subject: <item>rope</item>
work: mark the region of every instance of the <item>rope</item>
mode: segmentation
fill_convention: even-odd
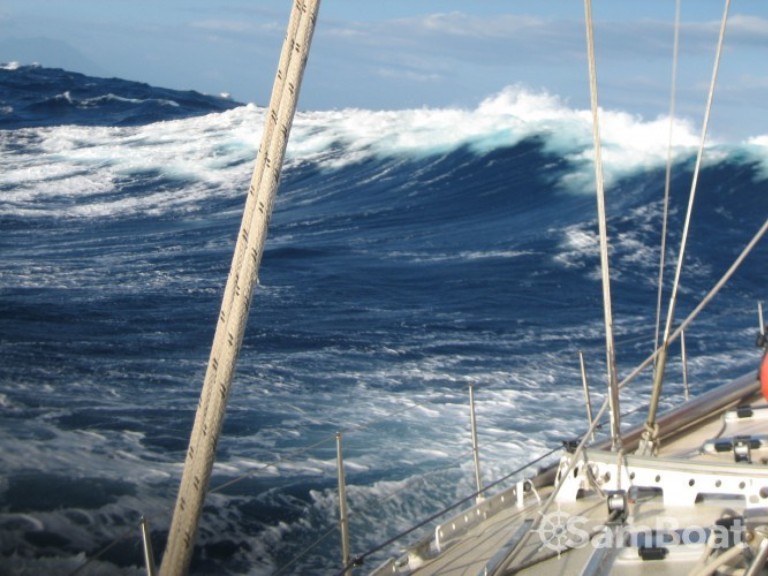
[[[198,408],[190,437],[195,439],[200,437],[201,431],[205,426],[211,401],[211,397],[216,381],[216,371],[211,368],[218,364],[225,338],[225,328],[231,316],[236,288],[239,282],[247,241],[248,233],[257,202],[255,192],[259,187],[267,160],[268,145],[274,132],[274,124],[275,110],[279,109],[285,87],[284,74],[289,65],[298,29],[301,11],[294,9],[291,14],[286,35],[279,60],[277,77],[273,86],[268,112],[263,131],[262,140],[257,156],[245,205],[238,240],[235,246],[230,270],[225,287],[219,319],[219,323],[215,332]],[[182,479],[180,490],[186,492],[191,479],[187,477]],[[190,442],[188,458],[194,458],[197,445]]]
[[[606,347],[606,362],[608,373],[609,396],[611,404],[611,437],[613,450],[618,450],[621,445],[621,438],[619,416],[619,402],[613,332],[612,304],[610,282],[604,185],[602,166],[601,147],[596,70],[592,24],[592,15],[591,0],[585,0],[585,13],[592,113],[593,117],[593,135],[595,159],[595,169],[601,266]]]
[[[657,299],[656,322],[654,344],[654,349],[658,348],[659,342],[662,308],[663,288],[669,208],[669,203],[671,184],[672,158],[673,136],[675,110],[676,88],[677,68],[679,52],[680,8],[681,0],[676,0],[673,52],[669,114],[669,126],[664,195],[659,269]]]
[[[320,0],[295,0],[272,94],[272,100],[244,212],[243,223],[237,242],[223,300],[200,401],[197,411],[161,571],[162,576],[171,576],[187,572],[197,528],[215,458],[215,452],[238,357],[246,327],[253,289],[256,283],[269,221],[276,193],[299,92]]]

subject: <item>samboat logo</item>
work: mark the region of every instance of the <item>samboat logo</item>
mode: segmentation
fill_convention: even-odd
[[[537,533],[544,547],[554,551],[560,553],[572,548],[579,548],[589,541],[589,532],[582,527],[586,524],[584,516],[571,515],[558,509],[559,511],[543,515],[538,529],[532,530]]]
[[[746,526],[743,517],[725,518],[708,527],[694,526],[681,527],[676,517],[657,517],[653,526],[642,525],[629,521],[622,524],[600,524],[583,516],[570,514],[559,509],[555,512],[542,515],[538,528],[532,530],[538,534],[543,547],[559,554],[570,549],[591,546],[596,549],[632,547],[643,548],[656,548],[680,545],[703,545],[708,543],[713,549],[726,549],[743,542]]]

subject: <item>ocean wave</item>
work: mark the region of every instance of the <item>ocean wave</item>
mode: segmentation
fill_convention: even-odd
[[[64,126],[20,129],[8,132],[2,148],[14,154],[3,154],[1,186],[12,191],[3,208],[4,213],[44,213],[76,217],[100,217],[146,211],[180,210],[186,203],[192,209],[211,193],[234,197],[245,190],[261,136],[265,110],[252,104],[192,118],[170,119],[132,127]],[[288,168],[309,162],[327,173],[370,162],[380,162],[382,169],[369,176],[386,182],[388,170],[397,170],[396,158],[414,162],[466,150],[479,157],[532,140],[539,142],[543,153],[565,164],[542,163],[541,175],[554,174],[553,186],[573,192],[592,192],[595,186],[590,112],[571,108],[556,96],[512,86],[487,99],[473,109],[433,108],[387,111],[353,109],[299,112],[288,148]],[[661,118],[649,121],[618,111],[603,110],[602,115],[603,159],[606,184],[609,188],[620,180],[644,171],[660,171],[667,161],[668,120]],[[757,136],[739,144],[710,142],[704,155],[705,167],[726,163],[757,165],[761,179],[768,177],[768,136]],[[36,104],[49,111],[54,109],[101,107],[106,103],[141,107],[149,103],[160,108],[179,107],[178,102],[150,94],[144,99],[114,93],[78,99],[67,90]],[[699,140],[690,122],[677,120],[673,133],[672,160],[681,166],[692,161]],[[133,177],[160,177],[155,193],[121,198],[112,197]],[[65,202],[49,202],[50,197],[70,199]]]
[[[9,191],[1,210],[5,213],[34,213],[78,217],[118,216],[139,212],[193,210],[211,196],[235,197],[244,193],[261,135],[264,109],[247,105],[222,113],[124,128],[68,126],[10,131],[4,143],[7,153],[2,156],[0,185]],[[474,111],[446,110],[422,110],[378,112],[354,110],[299,113],[288,152],[288,169],[308,162],[328,173],[375,160],[382,168],[370,176],[386,183],[389,170],[398,168],[396,159],[405,157],[413,161],[466,148],[478,156],[534,138],[541,143],[543,153],[559,159],[568,167],[543,165],[539,170],[544,178],[553,173],[556,187],[576,192],[590,191],[594,181],[588,120],[582,113],[558,106],[556,99],[513,91],[486,102]],[[663,122],[645,123],[621,114],[606,114],[604,159],[607,185],[644,170],[660,171],[665,162]],[[760,168],[760,177],[767,175],[768,151],[764,138],[755,138],[743,146],[710,147],[707,165],[726,162],[754,164]],[[128,181],[143,177],[156,182],[152,192],[128,197],[118,194]],[[693,157],[693,136],[686,128],[679,137],[675,157],[679,163]],[[531,109],[539,110],[534,119],[524,119]],[[547,106],[536,107],[542,99]]]
[[[239,104],[228,98],[204,95],[193,91],[182,91],[153,87],[146,84],[114,78],[96,78],[69,71],[32,66],[7,65],[0,68],[0,99],[3,103],[5,111],[0,117],[0,127],[10,129],[67,125],[102,126],[133,126],[177,118],[193,117],[202,114],[230,109]]]
[[[512,86],[471,109],[303,111],[296,118],[285,171],[213,476],[214,491],[203,517],[193,573],[325,573],[339,569],[335,542],[320,546],[289,566],[327,531],[336,529],[335,431],[343,431],[354,551],[359,554],[474,490],[467,387],[474,385],[483,478],[499,478],[585,428],[578,351],[584,351],[590,374],[605,374],[594,198],[584,192],[593,177],[587,114],[548,94]],[[0,313],[4,321],[0,351],[0,454],[4,473],[0,483],[2,566],[35,573],[71,572],[124,533],[134,534],[83,573],[132,574],[141,560],[137,523],[142,514],[150,518],[158,553],[163,546],[178,482],[265,110],[252,104],[215,112],[191,105],[193,117],[174,118],[175,106],[157,106],[162,118],[126,126],[110,124],[106,106],[142,107],[145,99],[182,101],[157,89],[133,96],[112,83],[91,96],[96,124],[36,125],[2,131]],[[608,203],[618,367],[624,373],[646,357],[651,347],[663,177],[667,124],[605,111],[606,160],[610,160]],[[679,308],[684,315],[710,287],[765,216],[764,137],[741,143],[709,143],[689,249]],[[754,300],[764,289],[765,253],[756,253],[686,336],[695,389],[706,390],[736,371],[756,369]],[[676,136],[670,245],[678,246],[696,135],[682,122]],[[637,410],[651,393],[641,382],[621,397],[623,410]],[[682,398],[682,384],[671,379],[665,407]],[[681,361],[670,353],[670,373],[681,373]],[[49,96],[67,98],[61,84]],[[606,394],[595,386],[595,403]]]

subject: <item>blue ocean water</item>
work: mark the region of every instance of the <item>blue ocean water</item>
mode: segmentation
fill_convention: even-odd
[[[297,116],[211,487],[243,479],[209,495],[192,570],[194,574],[329,574],[339,570],[334,433],[343,430],[353,552],[357,556],[475,489],[469,430],[468,385],[475,385],[483,478],[486,484],[578,434],[585,426],[577,352],[585,352],[595,403],[604,398],[604,352],[589,116],[551,96],[512,86],[471,109],[301,111]],[[6,66],[0,74],[0,574],[72,574],[143,574],[138,525],[141,515],[150,519],[157,555],[162,551],[265,110],[220,98],[37,67]],[[625,374],[652,352],[667,125],[608,111],[603,119],[618,372]],[[768,210],[768,139],[757,136],[746,143],[713,142],[705,155],[677,313],[681,319],[697,305],[764,221]],[[765,299],[766,246],[761,245],[687,333],[691,387],[698,392],[756,368],[757,301]],[[681,122],[676,127],[670,247],[677,252],[695,155],[695,130]],[[622,393],[623,411],[638,411],[650,395],[648,374]],[[673,359],[665,407],[682,400],[681,361]],[[367,559],[370,569],[407,539]]]

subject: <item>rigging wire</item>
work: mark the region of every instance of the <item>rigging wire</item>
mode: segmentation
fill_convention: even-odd
[[[78,566],[71,571],[67,573],[67,576],[74,576],[79,573],[89,565],[97,560],[118,544],[129,537],[131,533],[137,531],[136,527],[132,526],[125,530],[108,544],[98,551],[84,560],[83,563]]]
[[[764,223],[739,255],[731,266],[700,303],[668,338],[669,342],[675,341],[721,289],[768,230],[768,218]],[[546,514],[554,501],[563,483],[556,483],[553,491],[541,508],[540,514],[508,555],[500,569],[508,569],[513,563],[532,533],[538,530],[542,519]],[[589,428],[574,451],[571,461],[566,471],[560,475],[564,478],[570,474],[585,446],[588,438],[597,427],[599,422],[603,417],[609,405],[609,398],[606,398]],[[653,353],[617,385],[621,389],[637,376],[643,369],[649,366],[660,353],[662,349],[658,347]]]
[[[655,330],[654,349],[658,348],[659,344],[662,308],[664,272],[666,255],[666,249],[671,181],[673,137],[675,112],[677,69],[679,54],[680,11],[681,0],[676,0],[674,33],[669,115],[669,125],[664,194],[659,268],[657,296],[656,325]]]
[[[592,116],[596,188],[600,250],[606,349],[606,367],[608,371],[608,383],[610,404],[612,449],[618,452],[621,448],[621,439],[619,415],[619,400],[613,330],[612,301],[611,295],[605,200],[599,121],[598,93],[594,47],[593,24],[591,0],[585,0],[585,16]]]
[[[260,466],[244,473],[237,477],[209,489],[208,494],[219,492],[239,483],[271,467],[276,467],[280,464],[284,464],[323,445],[335,442],[335,435],[331,435],[307,446],[290,451],[286,457],[275,459]],[[414,409],[427,406],[428,402],[417,402],[409,406],[388,413],[380,418],[374,419],[354,425],[342,430],[345,434],[363,431],[382,422],[390,421],[394,418]],[[102,548],[86,559],[83,563],[67,574],[67,576],[74,576],[105,554],[120,542],[128,538],[136,528],[132,526],[121,533]],[[433,475],[448,471],[456,466],[456,461],[462,461],[473,453],[470,448],[454,458],[454,464],[426,472],[423,476]],[[407,490],[409,486],[406,486],[380,497],[376,501],[384,502]],[[506,440],[502,438],[483,444],[487,447],[492,447]],[[483,491],[490,489],[508,477],[508,476],[485,487]],[[161,514],[170,515],[172,506],[167,506]],[[332,527],[330,533],[338,528]],[[534,461],[526,466],[533,465]],[[358,517],[364,514],[358,513]],[[325,534],[321,539],[326,538]]]
[[[338,526],[333,526],[328,529],[316,540],[291,559],[291,561],[279,568],[271,576],[277,576],[283,573],[307,555],[318,546],[332,534],[338,530]]]
[[[673,333],[674,338],[677,338],[720,290],[740,266],[744,260],[762,238],[768,230],[768,218],[763,224],[726,272],[699,304]]]
[[[729,280],[758,243],[768,231],[768,219],[766,219],[729,268],[695,308],[669,337],[669,343],[674,342],[698,316]],[[103,548],[87,559],[81,565],[70,572],[67,576],[74,576],[91,563],[100,557],[122,540],[128,537],[133,528],[124,532]],[[658,348],[617,384],[619,389],[624,388],[655,360],[660,351]],[[446,511],[454,508],[484,492],[539,461],[537,459],[484,487],[483,491],[475,493],[466,498]],[[594,431],[602,428],[603,424],[600,421],[604,415],[608,405],[608,399],[606,399],[594,419],[592,424],[583,436],[584,439]],[[307,452],[313,448],[329,442],[336,437],[330,437],[297,451],[295,455]],[[388,545],[431,521],[431,519],[387,543]],[[223,489],[237,482],[232,481],[212,489],[211,492]],[[371,421],[352,429],[362,429],[384,419],[376,421]],[[238,482],[256,473],[257,470],[253,470],[239,477]],[[362,555],[363,558],[372,554],[384,547],[384,545]],[[545,458],[560,449],[559,445],[541,458]],[[621,414],[625,416],[638,410],[637,409]],[[390,499],[393,495],[386,495],[382,500]],[[409,410],[423,404],[418,404],[407,408]],[[469,455],[471,451],[466,451],[464,455]],[[394,413],[402,413],[404,409]],[[269,466],[265,465],[261,470]]]
[[[768,230],[768,218],[742,251],[728,270],[675,331],[670,335],[669,342],[674,342],[680,335],[697,317],[731,277]],[[119,535],[67,575],[74,576],[111,549],[121,541],[129,537],[134,528],[132,527]],[[289,459],[279,459],[248,472],[228,482],[210,489],[209,493],[220,491],[241,481],[271,466],[290,461]],[[641,372],[653,362],[659,353],[658,348],[619,383],[619,388],[624,388]],[[380,422],[418,407],[426,406],[426,403],[417,403],[411,406],[388,414],[380,419],[373,420],[351,427],[350,430],[363,430]],[[292,452],[290,457],[294,457],[308,452],[315,448],[335,440],[335,436],[330,436],[313,444]],[[519,469],[484,487],[484,491],[494,487],[519,471]],[[604,416],[605,402],[595,421],[594,430],[602,429],[604,424],[598,421]],[[406,487],[379,498],[379,501],[385,501],[404,491]],[[622,418],[637,412],[640,408],[635,409],[622,413]],[[426,474],[442,472],[451,469],[447,466],[438,470],[432,471]],[[480,493],[471,494],[460,503],[466,502]],[[472,453],[469,449],[456,458],[465,457]],[[484,445],[492,446],[504,440],[499,439]],[[533,461],[522,468],[524,469],[537,462]],[[590,428],[586,434],[590,433],[594,429]],[[553,449],[545,457],[557,450]],[[376,550],[363,556],[374,554]],[[335,531],[335,526],[330,531]]]
[[[768,230],[768,218],[763,224],[726,272],[698,305],[669,337],[669,343],[674,342],[680,335],[690,325],[706,306],[717,294],[731,277]],[[558,446],[540,458],[533,461],[484,487],[483,491],[472,494],[442,513],[451,510],[492,488],[516,474],[552,454],[562,447]],[[130,535],[134,528],[129,528],[103,548],[87,559],[80,566],[69,572],[67,576],[74,576]],[[653,362],[659,353],[659,348],[640,364],[618,384],[620,389],[625,387]],[[585,433],[583,438],[604,426],[600,421],[604,415],[608,404],[606,399],[603,403],[591,426]],[[336,437],[329,437],[295,452],[291,455],[297,455],[334,440]],[[388,545],[433,520],[429,519],[418,526],[385,543]],[[266,465],[259,469],[250,471],[235,480],[241,481],[270,465]],[[365,553],[357,558],[363,559],[382,549],[386,545],[382,545]],[[363,429],[385,419],[384,418],[359,425],[351,429]],[[221,490],[237,482],[232,481],[209,490],[212,492]],[[424,404],[419,403],[394,413],[399,414]],[[383,497],[381,501],[388,499],[401,492],[401,490]],[[639,409],[634,409],[622,414],[622,417],[632,414]],[[464,456],[470,455],[471,451],[465,451]],[[332,527],[329,532],[335,531],[337,527]],[[488,444],[493,445],[502,440]],[[325,539],[324,535],[320,538]]]
[[[260,472],[272,467],[276,467],[282,463],[290,462],[290,459],[307,453],[325,444],[335,442],[335,433],[325,438],[320,440],[313,444],[289,452],[288,459],[284,458],[275,459],[260,466],[246,472],[239,476],[209,490],[209,493],[217,492],[243,481]],[[383,422],[391,421],[396,417],[418,408],[427,406],[427,402],[417,402],[411,405],[389,413],[379,418],[356,424],[339,430],[342,434],[346,435],[365,430]]]
[[[658,357],[654,378],[653,387],[646,427],[639,453],[653,453],[656,449],[657,440],[655,431],[657,410],[663,384],[667,351],[669,344],[669,338],[673,322],[683,264],[685,256],[691,220],[706,140],[714,95],[724,41],[729,8],[731,0],[725,0],[725,4],[721,24],[713,69],[702,128],[701,136],[695,165],[682,237],[670,299],[664,333],[664,337]]]
[[[738,269],[745,259],[763,237],[768,229],[768,219],[766,219],[762,226],[755,234],[729,268],[689,315],[685,319],[670,335],[667,343],[671,343],[678,339],[681,335],[717,294]],[[636,378],[640,372],[649,366],[658,356],[661,352],[662,348],[658,348],[626,376],[619,384],[619,389],[623,388]]]
[[[349,565],[345,566],[338,572],[338,576],[342,576],[349,569],[362,564],[366,558],[390,545],[418,529],[430,523],[445,514],[474,499],[479,495],[543,460],[563,448],[558,445],[549,451],[524,465],[514,470],[501,478],[486,486],[481,491],[476,491],[468,496],[433,514],[419,523],[387,540],[387,541],[357,556],[351,561]]]

